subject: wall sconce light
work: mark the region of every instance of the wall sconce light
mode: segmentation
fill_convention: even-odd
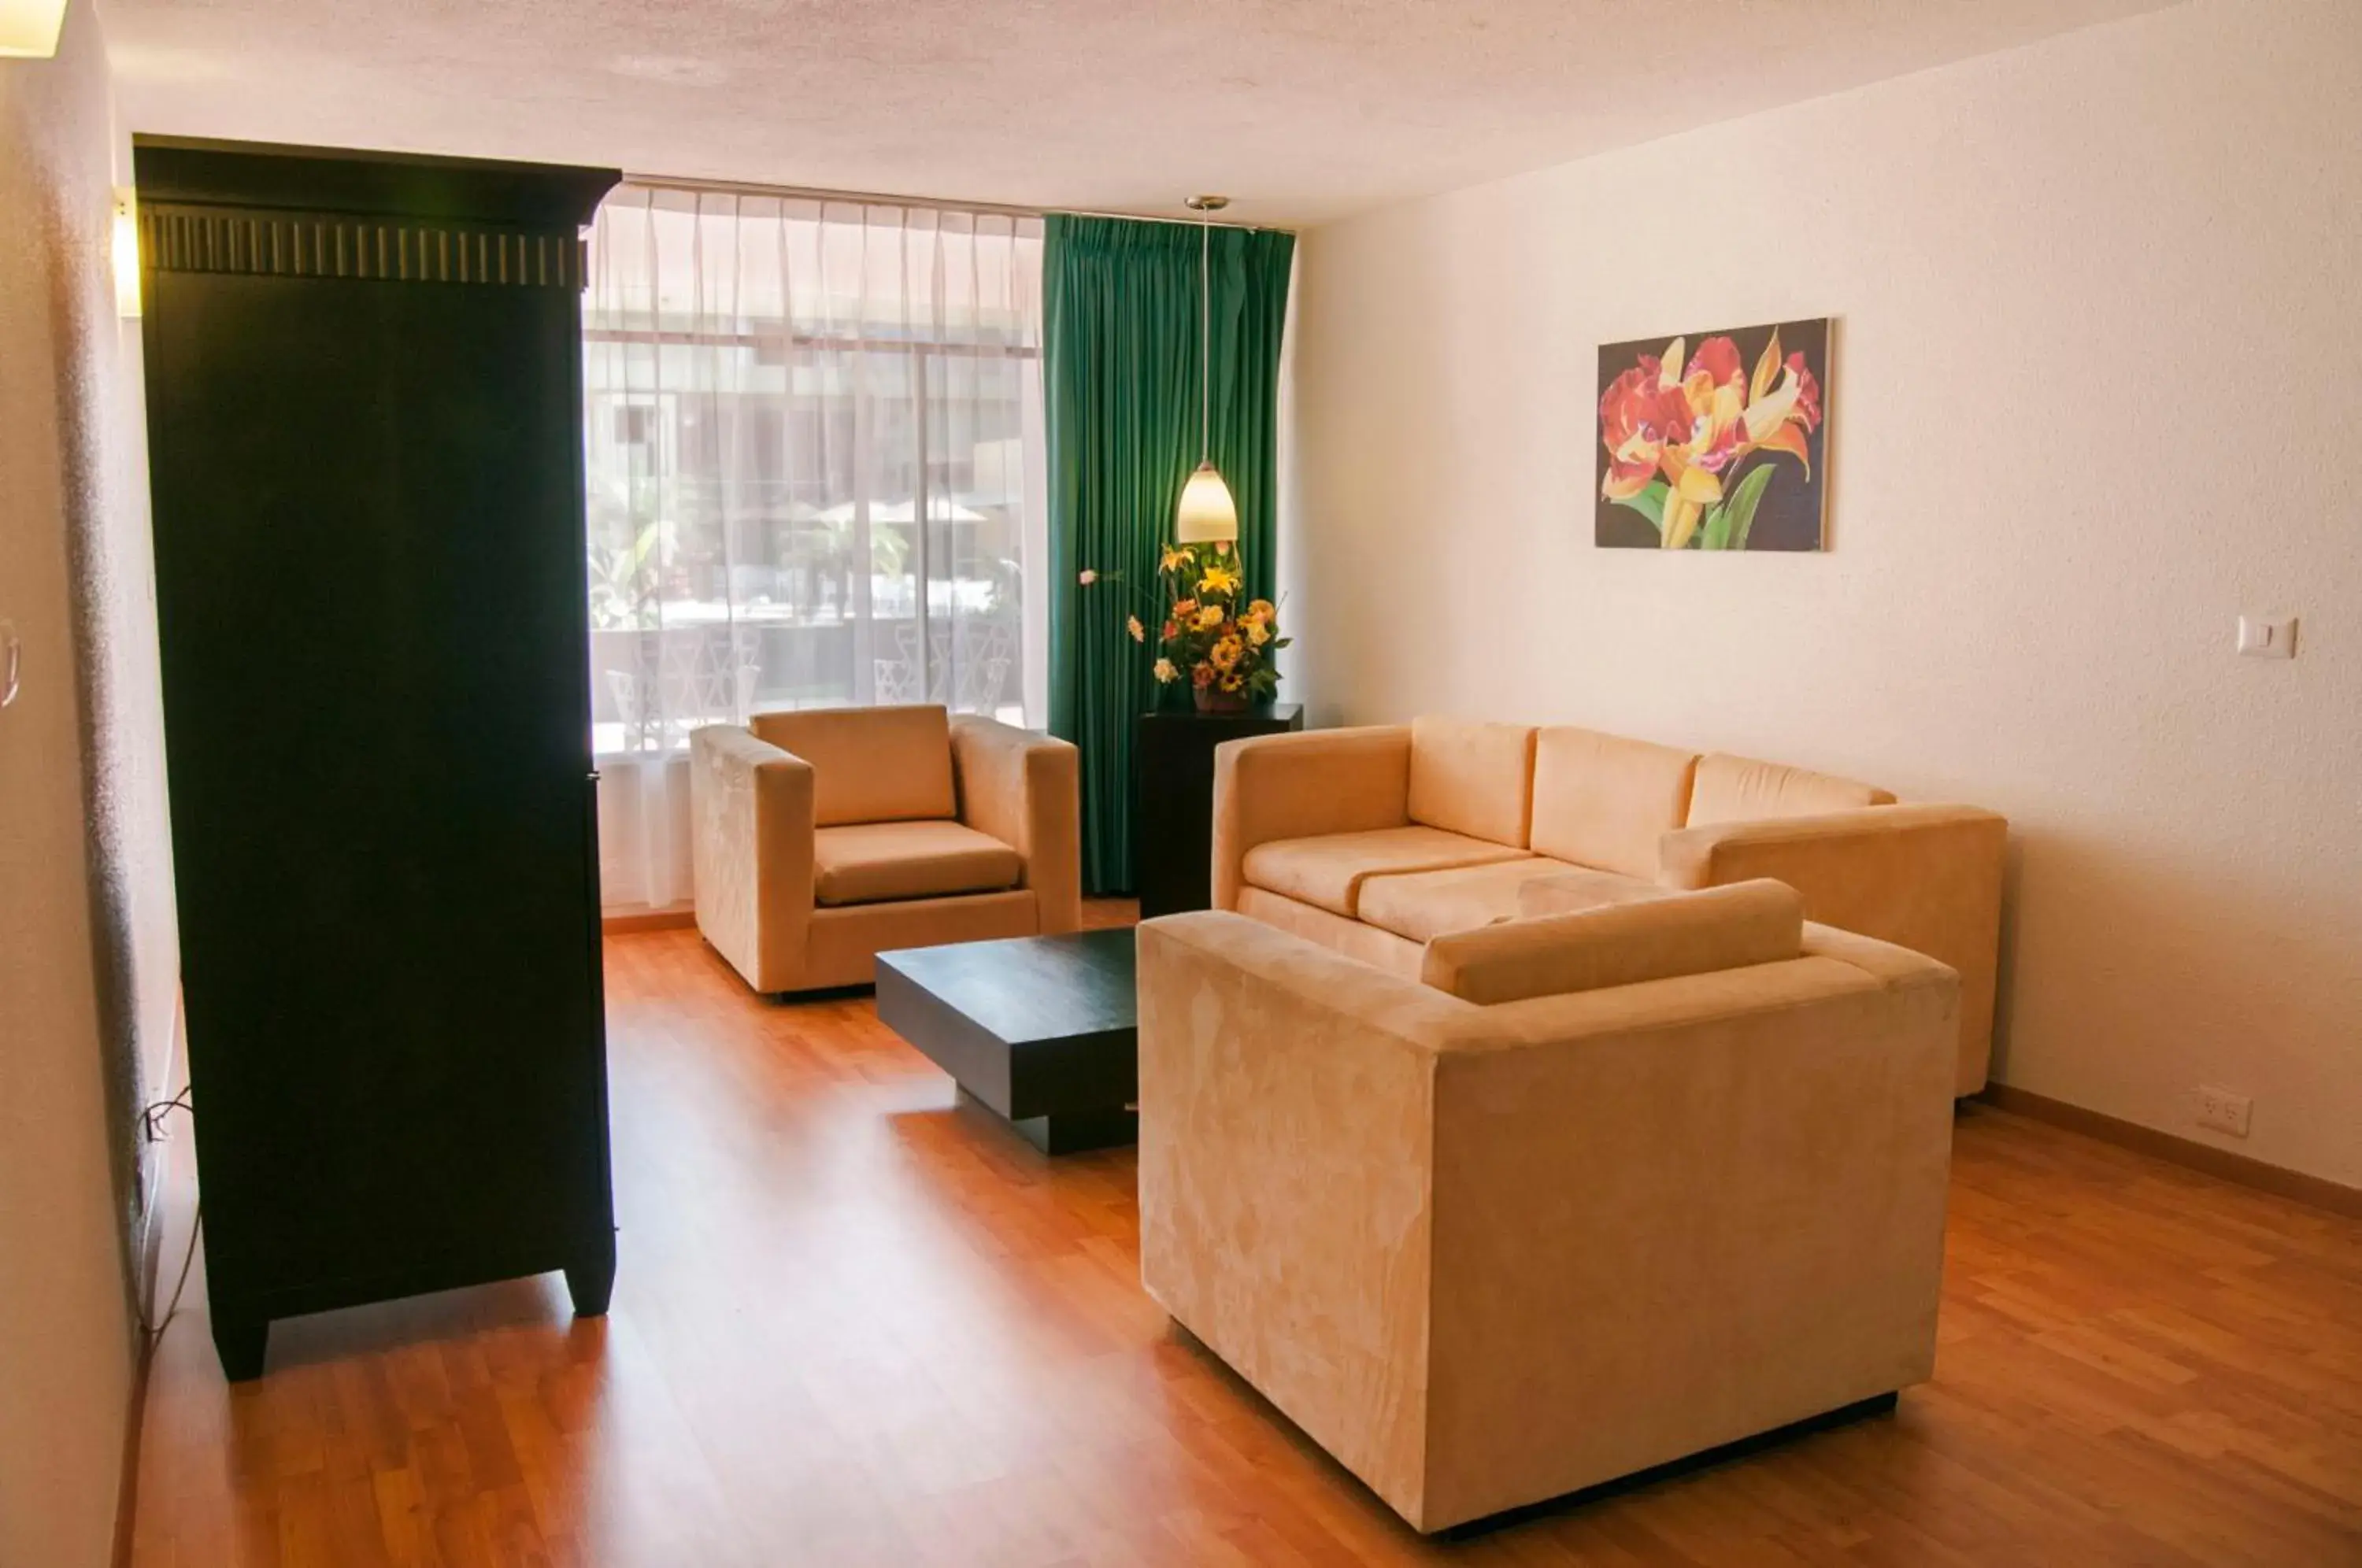
[[[0,58],[49,59],[55,55],[68,0],[0,0]]]
[[[142,286],[136,193],[134,187],[124,186],[115,188],[111,232],[111,260],[118,315],[125,318],[138,318],[142,311]]]

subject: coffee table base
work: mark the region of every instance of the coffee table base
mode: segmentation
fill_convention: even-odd
[[[1009,1124],[1043,1154],[1058,1155],[1130,1145],[1137,1143],[1137,1117],[1134,1111],[1127,1110],[1071,1112],[1010,1121]]]

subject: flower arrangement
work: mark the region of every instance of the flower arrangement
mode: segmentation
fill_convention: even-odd
[[[1684,338],[1675,338],[1659,354],[1639,354],[1636,364],[1617,377],[1599,402],[1600,431],[1606,456],[1602,499],[1638,512],[1657,529],[1662,548],[1746,549],[1759,503],[1775,469],[1768,460],[1738,473],[1741,464],[1755,452],[1793,456],[1811,479],[1810,436],[1822,424],[1821,390],[1803,351],[1784,354],[1776,327],[1749,374],[1731,337],[1709,336],[1684,362]]]
[[[1161,553],[1158,575],[1164,585],[1163,608],[1158,619],[1154,679],[1166,687],[1187,680],[1201,712],[1236,712],[1273,697],[1280,679],[1274,656],[1293,640],[1279,635],[1275,605],[1259,598],[1240,605],[1243,569],[1228,540],[1200,545],[1167,545]],[[1135,642],[1147,643],[1150,630],[1138,613],[1126,617],[1126,630]],[[1084,586],[1120,580],[1120,574],[1085,569],[1078,577]]]

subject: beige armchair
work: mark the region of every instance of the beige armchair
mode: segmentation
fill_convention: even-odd
[[[1139,932],[1139,1201],[1142,1283],[1175,1319],[1419,1530],[1435,1531],[1888,1396],[1931,1375],[1942,1263],[1959,980],[1948,966],[1872,939],[1801,922],[1798,896],[1776,882],[1754,882],[1507,922],[1432,941],[1414,979],[1235,914],[1210,911],[1148,922]]]
[[[1077,761],[1071,745],[979,717],[950,717],[941,705],[800,710],[756,715],[750,726],[709,725],[691,735],[693,867],[698,928],[756,991],[783,992],[868,984],[880,950],[1076,930],[1080,917]]]

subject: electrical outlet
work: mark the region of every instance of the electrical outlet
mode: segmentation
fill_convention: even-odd
[[[2242,1138],[2247,1137],[2250,1130],[2252,1105],[2250,1098],[2216,1086],[2200,1086],[2197,1089],[2197,1121],[2201,1126]]]

